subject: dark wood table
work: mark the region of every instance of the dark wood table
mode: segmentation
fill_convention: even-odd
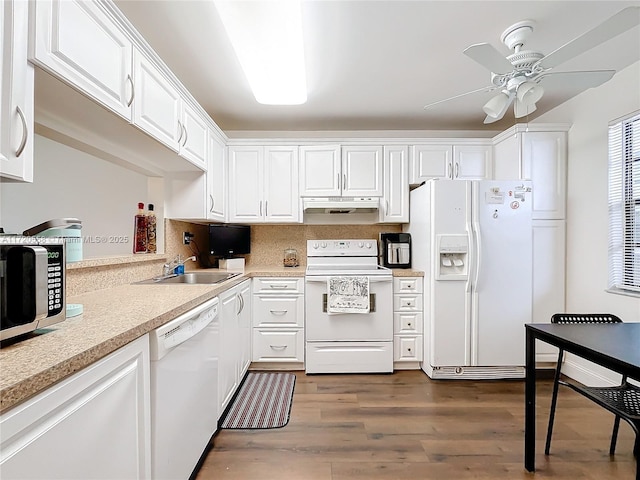
[[[625,374],[630,378],[640,380],[640,323],[620,323],[616,324],[563,325],[559,324],[526,324],[526,379],[525,402],[525,469],[531,472],[535,471],[535,412],[536,390],[535,341],[540,340],[621,374]]]

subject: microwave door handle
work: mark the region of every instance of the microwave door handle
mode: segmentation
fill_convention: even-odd
[[[48,252],[46,248],[38,246],[30,247],[36,250],[36,282],[35,286],[36,312],[36,319],[40,320],[47,317],[48,313]]]

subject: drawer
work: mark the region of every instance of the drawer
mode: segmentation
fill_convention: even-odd
[[[274,277],[270,278],[264,277],[255,277],[253,280],[253,293],[265,294],[268,293],[281,293],[285,292],[290,293],[304,293],[304,278],[282,277]]]
[[[304,329],[271,329],[253,328],[253,348],[252,361],[257,362],[304,362]]]
[[[394,312],[394,334],[422,334],[423,330],[423,312]]]
[[[413,293],[423,293],[423,279],[420,277],[394,277],[393,284],[394,282],[394,294]]]
[[[394,362],[403,361],[409,361],[414,362],[423,360],[423,352],[422,345],[423,335],[418,335],[414,336],[394,336]]]
[[[252,307],[253,327],[304,327],[304,297],[299,295],[253,295],[254,301]]]
[[[423,308],[423,299],[422,294],[410,294],[404,295],[394,294],[394,312],[403,311],[416,311],[421,312]]]

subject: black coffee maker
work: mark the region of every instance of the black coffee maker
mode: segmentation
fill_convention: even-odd
[[[380,245],[382,265],[389,268],[411,268],[411,236],[407,233],[380,233]]]

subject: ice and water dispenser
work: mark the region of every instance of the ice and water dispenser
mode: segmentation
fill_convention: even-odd
[[[437,280],[466,280],[468,276],[468,235],[437,235],[437,249],[438,264],[436,274]]]

